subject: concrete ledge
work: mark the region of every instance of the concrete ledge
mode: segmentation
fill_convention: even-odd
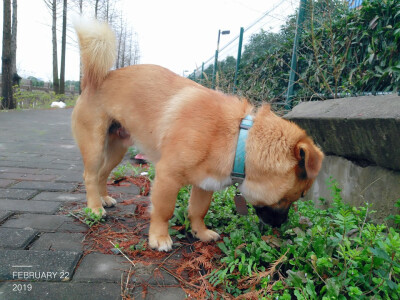
[[[326,154],[331,154],[348,158],[352,160],[373,164],[394,170],[400,170],[400,97],[394,94],[381,96],[368,96],[301,103],[284,117],[294,122],[307,131],[321,147]]]
[[[342,190],[341,194],[344,201],[356,207],[361,206],[365,203],[371,204],[376,213],[371,216],[374,221],[383,222],[387,216],[398,213],[398,209],[394,205],[400,197],[400,172],[393,171],[377,166],[360,167],[348,160],[337,156],[327,156],[324,160],[321,170],[312,187],[306,196],[306,199],[317,201],[320,197],[326,199],[329,203],[332,198],[331,193],[326,184],[330,177],[336,180],[339,186]]]

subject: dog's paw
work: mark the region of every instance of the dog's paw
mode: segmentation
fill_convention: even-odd
[[[196,237],[202,241],[203,242],[218,241],[216,240],[220,239],[220,235],[216,232],[212,230],[207,229],[207,230],[202,231],[194,233],[195,237]]]
[[[149,246],[151,249],[155,249],[159,251],[163,251],[167,252],[171,250],[172,250],[172,245],[173,243],[171,238],[169,235],[163,236],[158,236],[150,235],[149,238]]]
[[[103,217],[106,216],[106,212],[104,208],[102,207],[97,207],[93,208],[90,208],[93,213],[97,215],[101,214]]]
[[[112,207],[118,202],[115,199],[109,196],[103,196],[102,198],[101,196],[102,204],[105,207]]]

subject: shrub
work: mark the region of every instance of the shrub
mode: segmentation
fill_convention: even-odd
[[[50,108],[51,103],[55,101],[61,101],[65,102],[67,106],[73,106],[77,99],[78,95],[57,95],[53,92],[35,91],[27,91],[21,90],[17,85],[14,89],[14,97],[16,100],[17,105],[17,109],[33,109]]]

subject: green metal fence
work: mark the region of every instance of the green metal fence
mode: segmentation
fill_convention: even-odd
[[[274,9],[266,13],[262,20],[254,24],[262,23],[266,26],[258,26],[256,31],[250,32],[249,27],[242,29],[235,39],[223,46],[219,51],[219,60],[215,63],[215,55],[206,61],[189,76],[204,85],[222,90],[229,93],[236,93],[256,102],[268,101],[280,109],[287,110],[300,101],[317,100],[368,94],[375,94],[396,92],[400,90],[400,3],[396,0],[364,0],[362,6],[354,9],[348,0],[299,0],[297,9],[294,14],[279,15],[280,19],[285,19],[279,30],[268,29],[268,24],[277,18]]]

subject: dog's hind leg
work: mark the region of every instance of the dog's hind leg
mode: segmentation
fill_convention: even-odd
[[[105,154],[104,161],[99,173],[99,191],[101,198],[103,206],[110,207],[116,204],[116,200],[109,196],[107,192],[107,180],[109,175],[114,168],[116,166],[120,163],[124,156],[128,148],[122,139],[114,135],[109,135],[105,147]]]
[[[86,190],[87,206],[96,214],[100,213],[105,214],[100,196],[99,181],[99,172],[103,162],[105,154],[105,145],[107,130],[107,117],[94,110],[93,109],[90,115],[83,113],[80,104],[78,103],[74,110],[72,117],[72,128],[75,139],[80,149],[82,156],[84,167],[84,174],[83,174]]]
[[[219,234],[214,231],[207,228],[204,222],[204,218],[209,208],[212,199],[213,191],[206,191],[196,186],[192,187],[191,195],[189,201],[188,216],[191,223],[192,233],[203,242],[215,241],[220,238]]]

